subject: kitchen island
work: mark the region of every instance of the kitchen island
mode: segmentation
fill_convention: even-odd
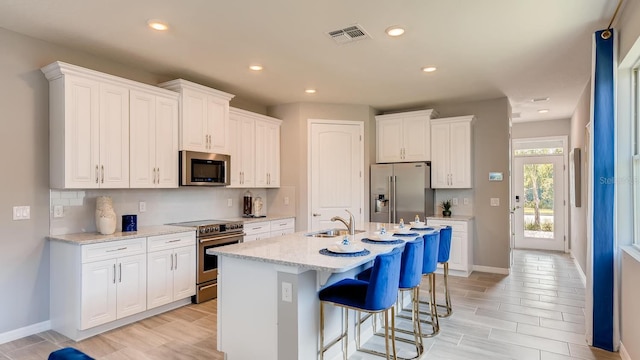
[[[380,223],[365,223],[364,231],[353,236],[352,241],[357,245],[366,248],[370,253],[364,256],[350,257],[335,257],[321,254],[320,250],[332,245],[341,240],[340,236],[331,238],[311,237],[302,232],[246,243],[236,244],[208,250],[209,254],[218,255],[218,350],[225,352],[228,360],[255,359],[285,360],[290,359],[314,359],[318,358],[319,328],[319,308],[318,291],[322,288],[345,278],[354,276],[371,265],[376,255],[388,252],[397,246],[404,246],[404,242],[392,245],[387,243],[373,244],[363,243],[361,239],[373,236]],[[326,319],[326,340],[340,334],[341,324],[340,309],[327,306]],[[325,354],[325,358],[330,359],[340,354],[340,346],[335,346]],[[403,236],[401,240],[410,240],[416,237]],[[350,350],[354,351],[356,347],[350,344]],[[394,229],[388,223],[386,229]],[[350,341],[356,338],[350,334]],[[351,334],[354,328],[350,325]]]

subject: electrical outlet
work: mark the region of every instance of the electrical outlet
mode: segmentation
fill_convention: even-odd
[[[452,200],[452,204],[453,206],[457,206],[458,204],[458,198],[453,198]]]
[[[228,207],[232,207],[233,206],[233,202],[232,198],[228,198],[227,201],[227,205]]]
[[[284,197],[284,205],[289,205],[289,197]]]
[[[469,205],[469,198],[463,198],[463,204],[465,205]]]
[[[147,202],[141,201],[139,203],[139,212],[146,212],[147,208],[146,203]]]
[[[292,302],[292,284],[288,282],[282,282],[282,301],[287,302]]]
[[[53,209],[53,217],[56,218],[60,218],[64,217],[64,209],[62,205],[55,205]]]

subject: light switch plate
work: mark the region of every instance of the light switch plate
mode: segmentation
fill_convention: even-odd
[[[142,201],[140,201],[139,204],[139,212],[146,212],[147,208],[146,206],[146,202]]]
[[[463,204],[465,205],[469,205],[469,198],[465,198],[467,197],[463,198]]]
[[[453,206],[457,206],[458,204],[458,198],[453,198],[452,200],[452,204]]]
[[[499,198],[491,198],[490,201],[490,205],[493,206],[499,206],[500,203]]]
[[[232,207],[233,206],[233,202],[232,198],[228,198],[227,201],[227,205],[228,207]]]

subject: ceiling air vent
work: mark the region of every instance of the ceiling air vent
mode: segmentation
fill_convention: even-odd
[[[371,38],[361,26],[356,24],[340,29],[328,32],[327,34],[338,44],[342,44],[364,39]]]

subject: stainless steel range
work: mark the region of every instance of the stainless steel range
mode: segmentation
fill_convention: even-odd
[[[196,295],[192,297],[192,302],[199,303],[217,298],[217,276],[218,260],[216,255],[207,255],[206,250],[212,248],[243,242],[243,221],[205,220],[170,224],[177,226],[195,227],[198,247],[197,256],[197,273],[196,280],[197,284]]]

